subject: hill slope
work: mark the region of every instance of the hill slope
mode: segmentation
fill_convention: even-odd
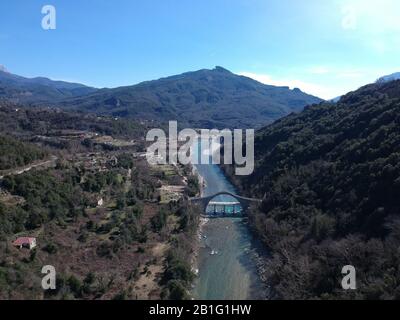
[[[99,90],[93,94],[63,101],[61,107],[72,108],[117,116],[163,121],[172,120],[177,120],[182,124],[197,127],[215,127],[219,128],[234,127],[260,127],[292,112],[299,112],[308,104],[319,103],[321,99],[305,94],[298,89],[291,90],[286,87],[277,87],[265,85],[245,77],[236,75],[220,67],[210,70],[202,70],[142,83],[133,86]]]
[[[235,182],[253,196],[265,197],[261,211],[251,216],[251,222],[273,254],[265,269],[277,297],[290,299],[331,298],[400,299],[400,270],[399,266],[400,226],[400,118],[400,80],[387,83],[368,85],[343,97],[336,105],[328,103],[310,107],[300,114],[287,117],[259,131],[256,141],[256,168],[253,175]],[[357,273],[357,291],[343,291],[340,285],[342,267],[349,264],[355,266]]]
[[[189,299],[188,294],[194,275],[191,271],[190,259],[199,214],[185,199],[198,193],[198,184],[189,167],[184,168],[171,166],[165,169],[150,166],[144,157],[138,156],[138,152],[144,155],[143,132],[149,131],[142,122],[78,113],[46,108],[32,108],[0,100],[0,300],[79,299],[91,300],[96,299]],[[40,285],[43,261],[55,267],[57,274],[57,290],[43,291]],[[19,237],[36,237],[38,246],[32,251],[13,247],[13,241]],[[180,185],[182,193],[171,196],[160,192],[161,187]]]
[[[0,69],[0,98],[5,98],[14,102],[21,103],[29,103],[52,102],[70,97],[74,97],[84,95],[95,92],[97,89],[85,86],[81,84],[65,82],[63,81],[54,81],[47,78],[40,77],[34,78],[26,78],[7,72],[4,67]]]

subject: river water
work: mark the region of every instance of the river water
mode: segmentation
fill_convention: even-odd
[[[239,218],[218,218],[208,220],[202,227],[200,237],[200,247],[197,260],[199,272],[192,292],[193,298],[201,300],[235,300],[264,299],[265,291],[257,273],[255,256],[259,251],[259,245],[249,230],[245,219]],[[207,164],[203,165],[195,165],[195,168],[204,180],[203,196],[209,196],[224,191],[236,194],[235,189],[217,165]],[[230,196],[219,196],[215,201],[235,201]]]

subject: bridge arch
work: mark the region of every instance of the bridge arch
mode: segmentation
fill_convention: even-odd
[[[189,199],[191,203],[199,205],[201,209],[205,214],[206,212],[207,207],[211,201],[219,196],[229,196],[237,200],[237,202],[241,204],[240,205],[242,208],[242,215],[245,215],[248,210],[249,206],[253,203],[260,203],[263,201],[262,200],[250,198],[243,197],[236,194],[234,194],[230,192],[222,191],[210,196],[205,197],[191,198]]]

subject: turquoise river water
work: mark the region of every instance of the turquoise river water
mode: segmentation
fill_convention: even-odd
[[[198,275],[192,291],[193,298],[203,300],[235,300],[264,299],[263,285],[258,276],[255,256],[260,250],[257,241],[249,230],[246,219],[240,218],[219,218],[215,219],[207,219],[203,225],[199,235],[200,247],[197,259]],[[203,165],[195,165],[195,168],[204,181],[203,196],[209,196],[221,191],[226,191],[235,194],[236,190],[227,179],[221,169],[217,165],[205,164]],[[215,201],[234,201],[230,196],[220,196]]]

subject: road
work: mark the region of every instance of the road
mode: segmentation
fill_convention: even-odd
[[[4,177],[12,175],[19,175],[23,173],[27,172],[35,168],[37,168],[42,167],[47,168],[51,166],[55,166],[56,162],[59,158],[56,156],[52,155],[50,159],[49,160],[45,160],[34,164],[31,164],[21,168],[11,169],[7,171],[4,175],[0,176],[0,180],[4,179]]]

